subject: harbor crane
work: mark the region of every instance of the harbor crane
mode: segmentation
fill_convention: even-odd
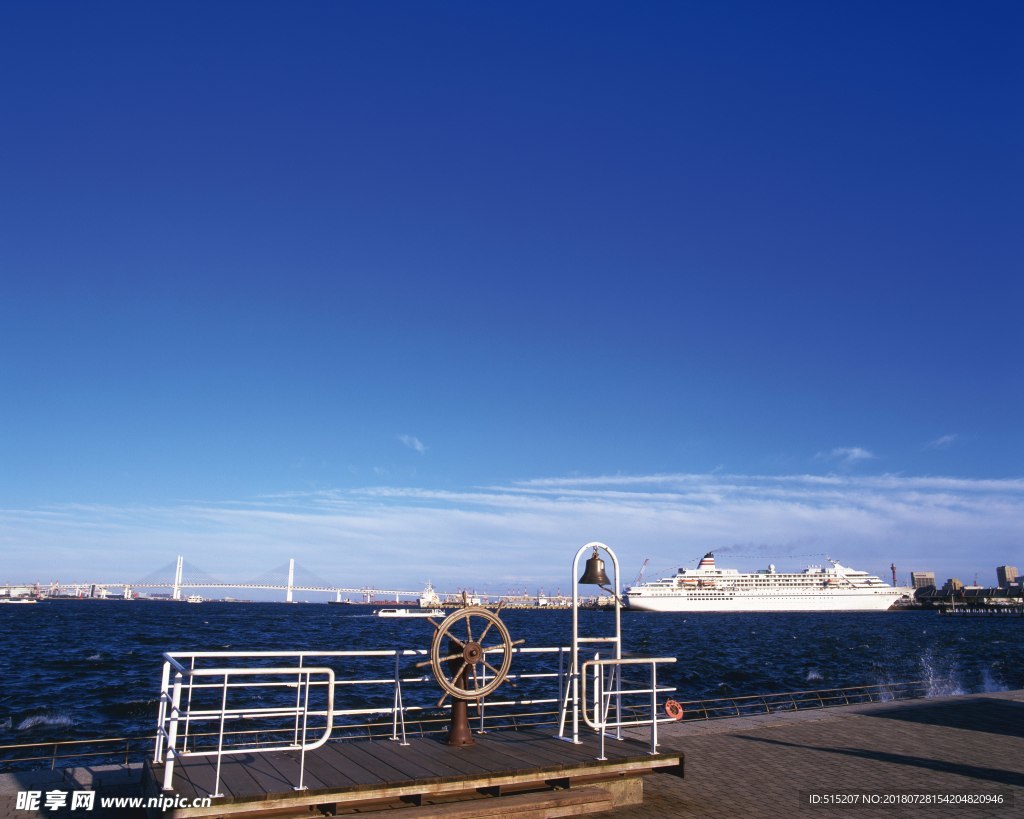
[[[642,580],[647,566],[649,562],[650,558],[645,558],[641,567],[633,583],[634,586],[639,585]]]

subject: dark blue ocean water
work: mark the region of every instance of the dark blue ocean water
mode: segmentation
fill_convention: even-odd
[[[312,650],[428,648],[433,629],[425,620],[386,620],[367,616],[362,607],[267,603],[206,603],[199,605],[135,601],[48,601],[32,606],[0,606],[0,647],[4,663],[0,681],[0,744],[153,734],[163,651],[236,650]],[[1024,618],[945,618],[932,611],[892,613],[702,614],[623,613],[625,651],[680,658],[659,681],[677,686],[679,700],[926,680],[935,695],[1024,688],[1024,666],[1019,661],[1024,629]],[[511,611],[501,613],[514,639],[525,638],[528,646],[569,645],[571,614],[566,611]],[[608,612],[581,612],[583,627],[594,633],[608,633],[612,617]]]

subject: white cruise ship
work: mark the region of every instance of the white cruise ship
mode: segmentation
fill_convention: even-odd
[[[633,610],[687,612],[837,611],[886,610],[902,597],[912,595],[912,589],[891,586],[876,576],[846,567],[831,559],[828,567],[810,567],[798,573],[779,573],[774,566],[751,573],[741,573],[734,569],[721,569],[716,566],[713,553],[707,553],[695,569],[680,568],[675,576],[631,586],[625,592],[628,607]]]

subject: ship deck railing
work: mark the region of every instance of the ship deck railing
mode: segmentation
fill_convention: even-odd
[[[233,755],[286,751],[297,752],[299,758],[297,788],[303,789],[306,755],[334,738],[349,738],[360,722],[373,717],[390,720],[390,738],[407,745],[408,720],[446,712],[452,706],[437,701],[438,689],[433,677],[421,667],[429,658],[429,652],[419,649],[351,651],[165,652],[152,763],[163,766],[165,790],[171,787],[175,761],[184,757],[213,756],[219,781],[222,759]],[[501,689],[502,695],[474,703],[478,730],[515,720],[518,711],[556,706],[562,698],[570,649],[565,647],[515,647],[516,669],[507,678],[513,687]],[[481,673],[480,688],[488,683],[486,666]],[[244,729],[262,728],[255,737]]]
[[[667,716],[659,717],[659,695],[667,695],[676,692],[675,686],[658,685],[658,665],[674,664],[677,660],[673,657],[656,657],[601,659],[596,657],[583,663],[580,672],[581,683],[580,714],[585,724],[594,729],[599,737],[599,759],[605,759],[605,739],[611,730],[615,739],[621,740],[623,727],[635,728],[645,726],[649,728],[650,754],[656,753],[658,746],[658,723],[675,722],[675,717]],[[630,679],[629,671],[646,672],[646,677]],[[592,709],[588,707],[588,680],[592,685]]]

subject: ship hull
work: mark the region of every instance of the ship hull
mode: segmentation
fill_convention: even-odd
[[[677,612],[765,612],[880,611],[888,609],[904,595],[903,589],[887,588],[858,591],[812,592],[801,593],[769,594],[724,593],[716,599],[694,599],[685,593],[643,594],[626,594],[627,608],[640,611]]]

